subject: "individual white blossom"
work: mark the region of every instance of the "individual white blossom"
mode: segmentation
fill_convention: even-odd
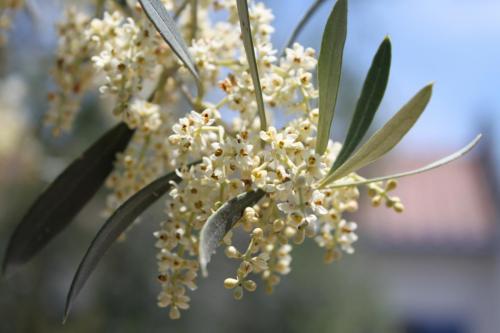
[[[160,107],[152,103],[142,100],[137,99],[131,103],[129,108],[125,111],[124,120],[128,124],[130,128],[139,128],[141,132],[148,133],[153,132],[159,129],[162,123],[160,112]]]

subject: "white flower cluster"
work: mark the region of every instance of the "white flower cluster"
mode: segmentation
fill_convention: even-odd
[[[341,252],[354,253],[353,244],[357,241],[356,224],[345,219],[344,213],[357,211],[359,192],[356,187],[332,188],[317,186],[329,170],[342,146],[329,141],[327,151],[321,156],[315,152],[318,111],[314,106],[318,95],[312,73],[316,68],[315,51],[296,43],[280,57],[271,42],[273,14],[263,3],[253,4],[249,10],[264,99],[269,117],[273,108],[294,112],[297,117],[280,130],[270,125],[265,131],[260,129],[255,93],[243,47],[235,0],[198,1],[197,11],[179,1],[164,1],[166,8],[178,14],[178,21],[201,77],[201,88],[197,97],[193,98],[188,85],[188,73],[151,25],[138,5],[131,8],[134,16],[128,17],[118,8],[111,7],[102,18],[88,19],[70,12],[68,26],[62,32],[59,63],[75,65],[71,81],[57,79],[63,96],[67,95],[76,82],[83,83],[82,73],[87,73],[96,79],[105,78],[99,92],[115,97],[114,115],[136,130],[130,145],[118,158],[115,170],[106,183],[112,191],[108,198],[107,213],[111,213],[125,200],[160,175],[175,169],[182,181],[174,185],[166,200],[166,217],[155,234],[161,291],[158,297],[158,306],[170,308],[170,318],[180,318],[180,310],[190,307],[186,289],[195,290],[199,268],[198,260],[199,232],[209,217],[222,203],[248,190],[262,189],[266,194],[258,204],[247,208],[238,224],[224,239],[226,256],[239,262],[235,275],[225,280],[224,285],[233,291],[235,298],[240,299],[245,291],[254,291],[258,285],[251,277],[253,273],[261,276],[266,290],[270,291],[290,269],[292,248],[310,237],[325,250],[325,262],[339,258]],[[375,206],[383,200],[397,211],[403,210],[399,199],[386,194],[396,185],[390,181],[385,187],[381,184],[371,185],[369,193]],[[247,249],[237,249],[231,240],[238,229],[243,229],[250,238]],[[194,109],[176,121],[171,114],[183,97]],[[209,102],[206,93],[220,87],[225,96],[219,101]],[[212,9],[226,12],[227,21],[212,22],[209,13]],[[222,119],[220,111],[228,109],[237,112],[234,120]],[[144,98],[144,89],[152,94]],[[345,178],[357,178],[352,174]]]
[[[49,99],[51,106],[44,119],[46,125],[52,127],[52,131],[55,136],[71,129],[80,106],[82,97],[86,90],[90,88],[93,75],[93,68],[87,61],[92,51],[89,46],[86,39],[82,38],[82,33],[87,27],[90,21],[90,17],[74,8],[70,8],[67,12],[65,22],[58,25],[59,41],[59,45],[56,57],[56,63],[52,71],[52,76],[58,88],[56,91],[49,93]]]
[[[128,109],[130,100],[142,91],[144,81],[151,78],[158,60],[163,53],[159,45],[161,40],[157,35],[152,25],[146,19],[136,20],[124,16],[121,12],[115,11],[112,15],[105,11],[103,19],[93,19],[90,23],[90,28],[86,30],[87,37],[95,49],[97,53],[91,59],[97,72],[104,74],[105,82],[100,88],[100,92],[104,95],[111,95],[117,98],[116,106],[113,112],[118,115]],[[137,127],[136,123],[129,123],[132,127]],[[126,121],[130,118],[126,117]]]

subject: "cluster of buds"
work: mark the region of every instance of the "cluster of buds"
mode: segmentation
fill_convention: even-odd
[[[232,290],[235,299],[241,299],[245,290],[249,292],[256,290],[257,283],[252,276],[259,275],[267,291],[271,292],[283,276],[291,271],[292,249],[310,238],[325,250],[324,258],[327,264],[339,258],[342,253],[352,254],[357,240],[356,223],[347,221],[342,215],[358,210],[359,191],[356,186],[336,187],[320,186],[342,147],[339,143],[328,141],[326,151],[318,155],[316,147],[319,112],[317,108],[318,90],[312,76],[318,62],[315,50],[296,43],[279,55],[271,42],[273,13],[262,3],[254,3],[249,13],[261,79],[262,92],[269,120],[273,109],[285,110],[296,117],[279,130],[273,126],[262,128],[251,74],[241,39],[241,33],[235,0],[199,1],[196,10],[190,7],[198,2],[164,0],[165,7],[175,13],[181,31],[187,39],[190,52],[199,72],[198,96],[193,97],[189,85],[188,71],[165,44],[137,3],[126,10],[110,1],[101,18],[90,18],[73,10],[68,12],[67,23],[60,26],[60,44],[54,76],[60,91],[50,96],[55,107],[47,114],[47,120],[57,131],[69,129],[83,91],[95,83],[102,95],[113,100],[113,115],[136,131],[129,146],[118,158],[115,169],[106,184],[112,190],[108,197],[106,214],[110,214],[128,198],[160,175],[175,169],[182,181],[174,184],[165,201],[165,218],[155,233],[159,276],[158,280],[162,287],[157,301],[160,307],[170,307],[170,318],[180,318],[180,310],[188,309],[190,299],[186,292],[195,289],[200,267],[198,263],[200,231],[212,214],[225,202],[246,191],[262,191],[266,194],[258,203],[246,209],[238,224],[224,238],[226,256],[239,262],[235,275],[224,280],[224,287]],[[369,184],[369,192],[375,207],[383,200],[398,213],[403,209],[400,199],[387,195],[395,186],[395,182],[389,180],[384,187],[381,183]],[[249,236],[246,250],[239,250],[232,240],[239,229]],[[170,110],[185,104],[181,102],[188,102],[193,108],[177,121]],[[226,11],[227,20],[212,22],[211,10]],[[223,94],[221,100],[211,101],[216,94],[207,93],[220,88]],[[359,177],[352,172],[343,180],[354,181]],[[235,117],[221,116],[227,110],[234,111]]]
[[[384,202],[387,207],[392,209],[396,212],[400,213],[404,211],[404,206],[401,201],[399,197],[395,196],[390,196],[389,193],[390,192],[397,188],[397,180],[391,179],[384,184],[380,182],[372,183],[367,185],[368,189],[368,194],[371,199],[371,203],[374,207],[378,207]]]

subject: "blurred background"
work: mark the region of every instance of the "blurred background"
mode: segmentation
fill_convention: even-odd
[[[358,222],[360,235],[355,254],[331,265],[323,265],[321,250],[311,243],[294,251],[292,270],[270,297],[261,289],[237,302],[221,283],[235,268],[218,252],[209,278],[199,280],[199,289],[192,295],[191,309],[178,321],[171,321],[166,311],[155,306],[157,292],[155,251],[152,234],[161,216],[161,203],[146,213],[141,224],[128,235],[128,240],[113,247],[83,291],[66,326],[60,325],[65,296],[78,262],[103,220],[98,214],[103,208],[104,190],[88,205],[71,226],[24,269],[11,279],[0,279],[0,332],[235,332],[434,333],[496,333],[500,331],[500,245],[498,172],[500,163],[500,2],[496,0],[405,0],[351,0],[340,102],[343,116],[334,124],[333,137],[342,140],[352,111],[375,50],[385,35],[389,34],[393,43],[393,62],[389,85],[374,128],[383,123],[421,87],[430,81],[436,81],[433,98],[422,118],[396,150],[364,173],[368,175],[394,173],[422,165],[458,149],[480,132],[484,135],[479,147],[465,158],[438,170],[401,180],[397,192],[407,209],[402,216],[384,208],[371,209],[368,200],[362,201],[360,213],[349,217]],[[31,1],[29,10],[16,13],[7,44],[0,49],[0,251],[3,258],[7,240],[19,220],[40,191],[75,157],[110,126],[99,111],[96,95],[87,96],[74,133],[55,140],[40,124],[40,118],[47,108],[46,95],[51,86],[48,72],[56,44],[54,25],[67,1]],[[312,1],[267,0],[276,15],[274,45],[280,47]],[[301,43],[318,49],[323,26],[334,2],[326,1],[299,38]]]

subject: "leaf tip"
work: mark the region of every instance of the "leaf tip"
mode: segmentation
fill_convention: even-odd
[[[66,301],[63,314],[62,323],[63,325],[66,324],[67,321],[69,316],[70,310],[72,303],[70,299],[69,300],[70,295],[68,295],[68,297],[66,300]],[[71,295],[71,292],[70,293]]]
[[[204,278],[208,277],[207,263],[206,262],[202,262],[200,263],[202,274],[202,275]]]
[[[424,86],[414,97],[414,98],[418,96],[426,101],[425,104],[426,106],[430,100],[432,96],[434,85],[434,83],[436,82],[432,81],[431,82]]]
[[[386,35],[383,40],[379,48],[379,52],[381,51],[388,52],[389,56],[389,60],[390,59],[392,51],[392,43],[391,39],[389,35]]]
[[[481,139],[483,135],[484,134],[480,133],[479,134],[478,133],[474,139],[471,144],[472,148],[476,146],[479,142]]]
[[[200,241],[200,245],[199,254],[200,252],[199,258],[199,262],[202,274],[202,275],[205,279],[208,275],[208,271],[207,267],[209,262],[210,262],[211,253],[208,253],[206,249],[202,249],[202,244],[204,243]]]
[[[200,240],[198,248],[199,258],[199,262],[203,278],[208,276],[207,266],[210,259],[210,254],[207,254],[206,250],[204,247],[206,235],[206,224],[205,224],[202,229],[200,233]]]
[[[435,82],[436,81],[432,81],[425,86],[422,90],[423,91],[425,91],[428,95],[429,93],[429,99],[431,95],[432,95]]]

